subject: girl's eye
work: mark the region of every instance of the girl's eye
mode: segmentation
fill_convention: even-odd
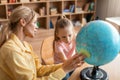
[[[71,35],[68,36],[71,37]]]
[[[62,38],[67,38],[64,36],[62,36]]]

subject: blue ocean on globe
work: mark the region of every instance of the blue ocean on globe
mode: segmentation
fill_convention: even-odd
[[[105,21],[99,20],[94,20],[96,21],[92,21],[88,23],[83,27],[82,28],[78,33],[76,39],[76,49],[78,53],[82,52],[82,53],[87,55],[87,59],[86,57],[85,62],[87,62],[87,63],[92,65],[99,66],[106,64],[112,61],[118,54],[120,50],[120,40],[119,33],[114,26],[113,26],[109,23]]]

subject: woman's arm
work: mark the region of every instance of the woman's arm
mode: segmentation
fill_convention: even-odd
[[[15,51],[11,51],[7,49],[5,49],[4,53],[3,51],[5,59],[4,61],[6,62],[3,64],[7,65],[2,69],[4,70],[5,67],[5,70],[7,70],[7,74],[9,74],[9,77],[14,80],[36,80],[36,75],[33,68],[31,69],[30,65],[25,61],[27,60],[23,57],[24,56],[19,53],[20,52]]]
[[[84,62],[83,61],[85,57],[84,55],[77,55],[79,54],[75,55],[71,58],[70,58],[64,62],[61,66],[62,67],[58,69],[53,72],[52,72],[47,76],[41,76],[40,79],[45,80],[62,80],[60,79],[64,78],[65,75],[67,75],[65,74],[77,68],[78,67],[82,66],[82,65]],[[69,65],[69,66],[68,67],[68,65]],[[42,71],[41,70],[41,72],[42,72]]]
[[[37,77],[41,80],[62,80],[65,76],[66,75],[65,71],[61,68],[58,69],[50,74],[51,75],[47,76]]]

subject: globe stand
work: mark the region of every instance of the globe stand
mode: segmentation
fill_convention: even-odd
[[[108,77],[106,72],[98,67],[99,66],[95,66],[93,67],[89,67],[84,69],[80,72],[80,76],[81,80],[108,80]]]

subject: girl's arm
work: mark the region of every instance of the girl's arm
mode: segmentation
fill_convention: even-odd
[[[57,42],[55,42],[54,47],[54,55],[55,63],[61,62],[65,62],[63,61],[67,60],[67,56],[65,55],[63,45],[61,43]]]
[[[59,57],[60,61],[65,62],[63,61],[67,60],[67,58],[64,52],[62,51],[64,50],[61,50],[57,51],[56,55]]]

